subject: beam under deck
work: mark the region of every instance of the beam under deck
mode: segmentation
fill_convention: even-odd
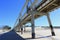
[[[41,16],[46,15],[44,13],[50,12],[53,11],[54,9],[59,8],[60,5],[60,0],[51,0],[50,2],[47,0],[45,2],[43,2],[43,4],[39,4],[36,8],[35,10],[37,10],[38,11],[38,13],[34,13],[34,17],[35,19],[41,17]],[[21,24],[23,24],[23,25],[26,24],[26,23],[31,21],[31,15],[30,12],[22,19]],[[45,5],[45,6],[42,6],[42,5]],[[47,2],[48,2],[48,3]],[[44,3],[45,3],[45,4]],[[47,4],[46,3],[47,3]],[[46,5],[45,4],[46,4]],[[42,12],[42,13],[41,13]]]

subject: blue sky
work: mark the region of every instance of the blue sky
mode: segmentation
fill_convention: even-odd
[[[57,9],[51,12],[49,12],[50,16],[50,19],[53,26],[60,26],[60,8]],[[37,27],[38,25],[43,26],[41,25],[45,26],[48,26],[49,24],[46,16],[43,16],[41,17],[36,20],[35,21],[35,26],[37,23]]]
[[[25,1],[26,0],[0,0],[0,25],[8,25],[12,27],[13,28],[15,22],[18,16],[23,5]],[[51,12],[50,11],[50,16],[53,26],[60,26],[60,8],[55,10]],[[43,16],[35,20],[35,25],[38,26],[44,26],[48,25],[47,19],[46,16]]]

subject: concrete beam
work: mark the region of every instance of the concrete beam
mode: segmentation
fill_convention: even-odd
[[[56,6],[60,6],[57,4],[52,4],[52,5]]]

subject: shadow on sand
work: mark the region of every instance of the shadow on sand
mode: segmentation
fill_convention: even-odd
[[[26,40],[20,36],[13,30],[12,30],[8,32],[0,35],[0,40]]]

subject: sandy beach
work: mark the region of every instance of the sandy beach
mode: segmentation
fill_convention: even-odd
[[[37,27],[35,27],[35,39],[32,39],[31,36],[31,27],[27,27],[25,33],[24,31],[22,35],[21,32],[15,32],[23,38],[27,40],[60,40],[60,29],[56,28],[54,28],[54,33],[55,31],[56,36],[51,36],[51,31],[52,30],[43,28]],[[8,32],[10,31],[6,31],[0,30],[0,34],[3,34]]]
[[[4,30],[0,29],[0,34],[3,34],[9,32],[8,30]]]
[[[32,28],[28,27],[27,26],[26,31],[25,33],[24,31],[22,35],[20,32],[17,32],[17,34],[28,40],[60,40],[60,29],[54,28],[54,33],[55,31],[56,36],[51,36],[51,30],[50,29],[46,29],[38,27],[35,27],[35,37],[36,35],[35,39],[31,39],[31,29]]]

